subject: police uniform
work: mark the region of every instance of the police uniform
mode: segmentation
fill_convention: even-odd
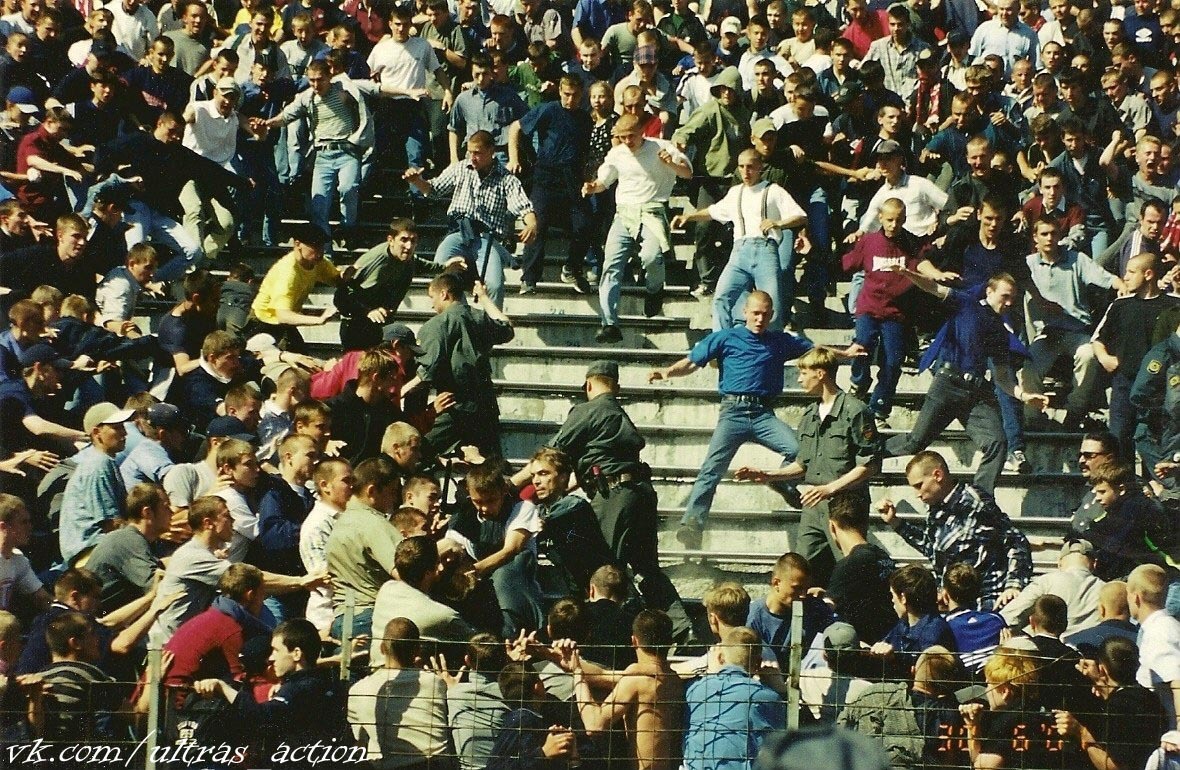
[[[985,284],[968,290],[951,289],[943,302],[950,307],[951,316],[939,331],[933,344],[922,360],[919,370],[932,369],[935,375],[910,434],[893,436],[885,445],[887,456],[909,456],[927,448],[953,420],[958,419],[983,456],[974,478],[975,484],[989,493],[993,493],[1007,455],[1007,443],[992,382],[986,377],[990,366],[1008,366],[1012,354],[1027,355],[1027,351],[1016,337],[1002,316],[996,313],[985,303]]]
[[[658,530],[657,496],[651,482],[650,468],[638,457],[646,442],[614,395],[607,393],[575,406],[549,445],[568,454],[574,464],[579,482],[592,498],[592,504],[606,542],[619,562],[632,570],[638,588],[648,606],[666,611],[672,617],[676,638],[681,640],[691,632],[691,623],[675,588],[659,567],[657,534]],[[619,382],[618,364],[608,361],[596,361],[587,372],[587,377],[600,376]]]
[[[1131,390],[1130,400],[1139,417],[1135,435],[1135,444],[1149,471],[1154,476],[1154,466],[1161,460],[1174,461],[1180,450],[1180,335],[1174,335],[1152,348],[1145,357]],[[1160,480],[1168,487],[1175,487],[1175,477]]]
[[[801,484],[818,485],[833,482],[854,468],[875,462],[883,449],[871,412],[863,403],[845,392],[838,392],[828,415],[821,418],[818,401],[807,408],[798,429],[799,452],[795,460],[806,469]],[[812,568],[813,584],[826,586],[835,560],[842,556],[828,530],[828,501],[824,500],[814,507],[803,507],[795,550],[808,559]],[[859,509],[867,510],[870,503],[867,484],[849,491],[856,496]]]
[[[441,454],[448,454],[461,445],[476,445],[485,457],[503,456],[500,442],[499,413],[491,375],[490,352],[495,345],[510,342],[515,333],[509,323],[495,319],[459,300],[423,324],[418,335],[419,344],[425,353],[418,358],[418,376],[438,393],[451,392],[455,398],[455,405],[438,415],[425,440]]]

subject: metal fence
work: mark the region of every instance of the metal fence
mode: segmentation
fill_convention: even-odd
[[[640,763],[708,770],[752,761],[765,737],[784,728],[827,720],[874,737],[896,768],[968,768],[1000,758],[999,766],[1051,770],[1074,768],[1141,770],[1167,726],[1155,694],[1111,683],[1073,654],[1048,656],[1029,649],[1012,652],[1023,662],[1001,682],[965,667],[960,654],[882,657],[862,649],[803,648],[801,613],[794,613],[791,639],[801,641],[768,655],[761,645],[747,651],[754,672],[733,671],[715,651],[696,658],[673,655],[668,661],[676,674],[648,667],[617,674],[587,664],[579,676],[567,671],[570,651],[524,642],[506,645],[509,667],[479,670],[461,644],[426,640],[412,664],[370,668],[365,641],[352,638],[352,608],[348,609],[339,660],[317,674],[343,697],[288,715],[287,724],[250,723],[217,699],[197,697],[188,683],[168,683],[159,650],[148,651],[145,674],[137,682],[91,684],[65,675],[46,683],[24,682],[28,703],[13,695],[23,686],[12,679],[5,697],[0,765],[7,767],[77,767],[88,765],[134,768],[226,767],[345,766],[367,762],[382,768],[474,770],[544,757],[562,759],[571,767]],[[333,721],[332,707],[347,717],[346,734],[308,744],[296,738]],[[249,697],[266,700],[267,684],[248,680]],[[121,692],[118,708],[106,687]]]

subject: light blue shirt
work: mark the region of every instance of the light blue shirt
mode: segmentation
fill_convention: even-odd
[[[785,705],[776,692],[755,680],[739,666],[727,665],[715,673],[706,675],[689,686],[686,693],[687,721],[684,742],[684,760],[686,766],[695,770],[747,770],[751,768],[766,736],[785,727]]]
[[[980,25],[973,34],[969,50],[970,57],[979,62],[987,55],[998,55],[1004,62],[1006,74],[1010,73],[1015,62],[1020,59],[1029,59],[1035,72],[1039,67],[1039,42],[1036,32],[1026,24],[1018,20],[1012,28],[1005,27],[995,18]]]
[[[121,464],[120,469],[125,486],[129,489],[140,483],[161,483],[165,474],[173,467],[174,463],[160,442],[144,437]]]
[[[122,516],[127,493],[115,460],[91,445],[76,455],[77,466],[66,485],[62,501],[59,537],[59,545],[64,562],[68,565],[81,553],[96,544],[102,532],[102,522]]]

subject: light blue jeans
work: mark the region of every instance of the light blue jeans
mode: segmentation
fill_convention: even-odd
[[[780,420],[771,408],[762,404],[722,400],[718,420],[703,463],[686,504],[686,511],[680,524],[692,523],[703,527],[715,495],[716,488],[740,447],[747,442],[755,442],[776,452],[784,458],[784,464],[796,458],[799,447],[795,431]]]
[[[735,316],[740,314],[739,301],[752,287],[765,292],[771,296],[774,313],[769,325],[771,329],[779,330],[783,329],[784,305],[780,292],[779,259],[779,245],[776,241],[761,237],[747,237],[736,240],[731,255],[718,280],[713,304],[714,310],[713,331],[729,328],[735,325]]]
[[[176,255],[157,270],[153,280],[172,281],[183,277],[190,269],[202,266],[205,255],[203,248],[188,230],[179,222],[150,208],[146,203],[133,199],[125,216],[125,222],[130,226],[124,235],[129,248],[150,239],[164,243]]]
[[[481,275],[490,299],[499,308],[503,307],[505,294],[503,264],[511,259],[504,246],[489,234],[483,234],[476,240],[465,246],[462,233],[455,232],[446,236],[436,249],[435,262],[442,264],[454,256],[463,256],[477,277]],[[485,270],[484,261],[486,253],[488,263]]]
[[[317,149],[312,175],[312,203],[311,218],[313,223],[322,228],[325,233],[331,233],[329,222],[334,195],[339,195],[342,222],[345,228],[351,228],[356,222],[359,202],[360,157],[353,152],[343,148]]]
[[[637,248],[646,276],[646,289],[649,296],[663,292],[665,277],[664,255],[654,234],[645,232],[642,225],[638,238],[632,237],[616,217],[609,230],[605,244],[603,265],[599,285],[599,295],[603,326],[619,325],[618,309],[621,292],[621,277],[628,262]]]

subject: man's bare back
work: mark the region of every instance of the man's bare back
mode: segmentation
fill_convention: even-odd
[[[681,734],[684,718],[685,689],[682,680],[664,661],[641,661],[628,667],[615,690],[620,702],[626,702],[625,724],[638,762],[638,770],[676,770],[681,762],[682,747]]]

